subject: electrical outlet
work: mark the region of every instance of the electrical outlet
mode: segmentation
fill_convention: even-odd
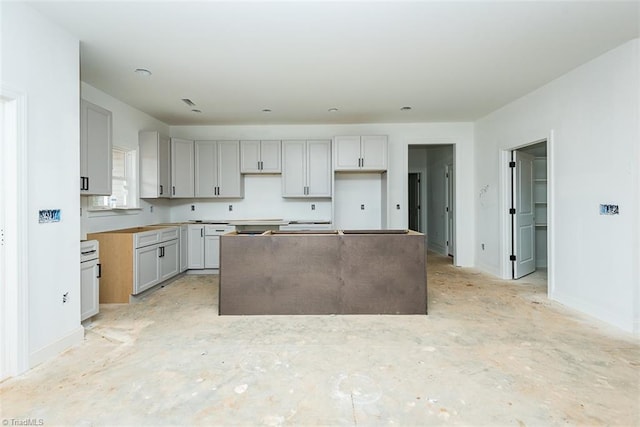
[[[228,209],[230,212],[233,211],[233,205],[230,204],[228,207]]]
[[[68,295],[70,294],[67,292],[63,294],[62,298],[62,302],[63,304],[68,302],[69,298]]]
[[[311,210],[315,210],[315,204],[311,204]]]
[[[191,211],[195,211],[195,205],[191,205],[191,207],[190,205]]]
[[[397,204],[396,207],[397,210],[400,210],[401,209],[400,204]]]
[[[361,204],[360,208],[361,210],[365,210],[365,205],[363,204]]]
[[[484,252],[485,248],[485,244],[483,242],[481,245],[481,248]]]
[[[152,206],[150,206],[150,213],[153,213],[154,209],[154,207]]]

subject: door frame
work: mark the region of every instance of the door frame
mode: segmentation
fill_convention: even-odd
[[[418,207],[418,229],[413,231],[424,233],[423,227],[424,229],[423,212],[422,207],[423,201],[423,197],[422,193],[423,191],[422,182],[423,178],[422,176],[422,172],[418,172],[408,171],[408,178],[412,175],[417,175],[418,179],[417,183],[418,189],[418,199],[417,203]],[[408,211],[411,206],[408,199],[407,205]]]
[[[448,210],[446,211],[445,232],[447,243],[447,255],[453,257],[455,252],[455,216],[456,212],[455,201],[455,163],[450,163],[445,166],[445,171],[446,175],[445,182],[446,187],[445,190],[445,204]],[[453,217],[451,221],[451,227],[449,224],[452,210],[453,214]]]
[[[509,147],[503,148],[499,151],[500,184],[500,228],[501,232],[500,249],[500,265],[501,279],[512,280],[511,263],[510,259],[512,231],[511,224],[511,216],[509,212],[511,201],[511,169],[508,164],[511,159],[511,151],[546,141],[547,157],[547,198],[548,202],[547,209],[547,295],[553,295],[555,288],[555,193],[554,187],[555,179],[555,151],[554,130],[550,129],[546,135],[530,139],[526,142]]]
[[[4,210],[5,245],[2,275],[0,279],[5,284],[1,290],[0,306],[3,331],[2,336],[4,341],[0,346],[3,353],[0,357],[2,361],[2,375],[8,377],[18,375],[29,369],[28,322],[29,315],[28,298],[28,221],[27,128],[27,98],[26,94],[5,86],[0,86],[0,99],[8,108],[9,114],[2,117],[2,121],[9,120],[12,125],[2,127],[8,133],[2,136],[2,148],[3,154],[0,160],[3,176],[3,199],[0,208]]]

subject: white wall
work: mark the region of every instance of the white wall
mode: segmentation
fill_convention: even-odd
[[[407,197],[408,145],[437,144],[456,144],[456,161],[458,177],[457,184],[457,236],[458,240],[456,264],[463,266],[472,266],[474,261],[475,236],[473,216],[469,214],[474,208],[474,189],[473,185],[474,167],[473,123],[415,123],[411,124],[363,124],[341,125],[267,125],[245,126],[171,126],[171,136],[197,140],[251,139],[330,139],[338,135],[389,135],[389,166],[387,175],[388,185],[387,204],[386,205],[388,228],[407,228]],[[207,202],[200,202],[199,209],[212,215],[221,215],[225,213],[223,208],[229,203],[211,202],[212,206],[206,206]],[[308,202],[291,202],[290,209],[297,211],[296,203],[300,203],[299,209],[303,212],[309,212]],[[182,219],[187,207],[186,203],[178,212],[172,212],[172,219]],[[396,204],[400,204],[400,210],[396,209]],[[223,207],[211,207],[217,204]]]
[[[170,131],[169,126],[150,116],[83,82],[81,82],[81,97],[86,100],[106,109],[112,112],[113,138],[113,146],[128,149],[138,149],[138,133],[142,130],[156,130],[168,136]],[[82,197],[81,235],[84,239],[87,232],[96,232],[120,228],[125,228],[148,224],[165,222],[170,219],[170,202],[163,200],[140,200],[140,210],[127,212],[122,211],[88,212],[88,197]],[[151,213],[150,206],[155,207]]]
[[[486,251],[477,251],[477,266],[491,273],[504,276],[508,262],[506,243],[504,239],[506,198],[501,189],[502,182],[500,159],[502,150],[507,150],[551,136],[548,153],[549,169],[549,294],[551,298],[626,330],[639,333],[640,243],[640,170],[639,53],[639,40],[635,39],[616,48],[478,121],[476,125],[476,179],[475,186],[477,243],[485,243]],[[598,209],[599,203],[614,203],[620,206],[620,216],[599,216]]]
[[[28,297],[29,366],[33,366],[82,340],[83,330],[80,324],[80,282],[79,259],[80,227],[78,190],[79,186],[79,41],[47,20],[29,6],[19,3],[5,2],[2,6],[1,22],[2,28],[2,85],[25,94],[27,99],[27,173]],[[61,221],[57,223],[38,224],[39,209],[61,209]],[[61,296],[68,292],[70,301],[63,305]]]

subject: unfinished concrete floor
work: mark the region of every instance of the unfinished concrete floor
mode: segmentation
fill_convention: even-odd
[[[0,385],[2,419],[42,419],[45,425],[384,425],[412,426],[442,424],[508,426],[591,425],[640,425],[640,346],[634,338],[547,300],[545,285],[497,280],[474,270],[452,267],[449,259],[428,254],[429,316],[284,316],[224,317],[217,316],[217,276],[185,276],[129,305],[104,305],[87,329],[85,341],[57,358]]]

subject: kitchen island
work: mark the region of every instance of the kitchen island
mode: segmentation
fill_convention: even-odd
[[[410,230],[350,230],[282,231],[273,230],[260,233],[233,232],[220,237],[220,259],[219,314],[224,315],[309,314],[427,314],[424,235]]]

